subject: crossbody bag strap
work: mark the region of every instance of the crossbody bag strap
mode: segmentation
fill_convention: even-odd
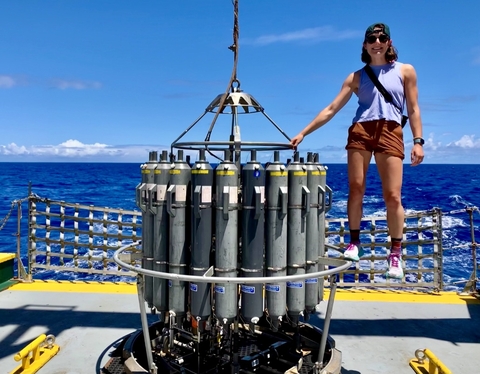
[[[388,92],[380,82],[377,77],[374,73],[372,69],[369,65],[365,65],[364,69],[367,74],[384,98],[386,102],[391,103],[401,112],[402,112],[401,108],[394,103],[392,95]]]

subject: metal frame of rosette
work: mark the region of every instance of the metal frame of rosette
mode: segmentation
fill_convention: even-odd
[[[240,81],[236,78],[231,85],[230,92],[218,95],[209,105],[201,116],[194,121],[189,127],[185,129],[179,137],[172,142],[171,147],[171,157],[174,157],[173,149],[194,150],[204,150],[214,158],[221,159],[212,152],[218,151],[230,152],[230,157],[234,159],[237,167],[240,167],[241,152],[256,151],[279,151],[292,150],[289,137],[267,114],[264,109],[256,99],[251,95],[240,90]],[[239,120],[239,116],[245,114],[254,114],[261,113],[275,129],[283,135],[287,142],[272,142],[246,141],[241,139]],[[209,112],[215,115],[206,134],[204,141],[187,141],[179,142],[183,137],[205,117]],[[220,114],[231,114],[231,132],[229,136],[229,140],[223,141],[212,141],[211,138],[217,120]]]
[[[127,264],[120,259],[122,252],[135,245],[124,246],[114,254],[114,261],[122,267],[138,273],[138,293],[149,369],[155,368],[152,355],[145,303],[171,320],[180,321],[189,312],[196,326],[206,322],[214,309],[215,320],[222,326],[237,325],[239,320],[246,321],[252,329],[267,309],[272,327],[277,328],[288,309],[287,318],[297,325],[311,313],[323,298],[324,278],[330,276],[330,292],[315,367],[316,373],[324,368],[324,359],[336,288],[336,275],[352,266],[351,262],[343,259],[325,257],[325,238],[321,233],[325,231],[325,214],[331,207],[332,191],[326,184],[326,168],[318,162],[318,154],[309,153],[306,162],[296,151],[286,165],[280,161],[280,151],[292,150],[290,143],[245,141],[240,138],[239,114],[262,114],[289,141],[288,136],[266,113],[257,100],[240,90],[240,82],[234,79],[230,93],[218,95],[200,116],[171,144],[170,155],[164,150],[158,159],[157,152],[150,152],[149,161],[142,165],[142,181],[136,188],[136,203],[142,210],[142,268]],[[203,141],[180,141],[208,112],[215,115]],[[231,116],[231,129],[228,141],[210,141],[219,114]],[[257,160],[257,152],[273,151],[274,160],[264,165]],[[198,151],[199,157],[194,163],[184,159],[184,150]],[[214,170],[206,158],[207,153],[219,161]],[[250,160],[242,164],[241,160],[243,152],[250,152]],[[185,305],[188,291],[190,296],[190,309]],[[215,260],[208,259],[214,247]],[[191,260],[186,258],[185,252],[190,253]],[[223,159],[217,155],[223,151]]]
[[[113,258],[116,263],[122,267],[138,274],[137,279],[137,291],[141,315],[141,320],[149,372],[157,373],[157,369],[154,363],[151,347],[151,342],[144,297],[145,285],[145,277],[149,277],[165,279],[173,281],[180,281],[210,284],[220,283],[236,284],[234,285],[245,284],[272,283],[276,282],[299,281],[315,277],[323,279],[330,276],[330,292],[324,320],[324,326],[322,333],[319,352],[316,364],[316,370],[319,374],[323,367],[323,359],[325,352],[337,285],[334,275],[335,275],[347,269],[352,265],[351,261],[326,257],[319,259],[318,263],[330,268],[314,273],[281,276],[277,277],[218,277],[213,275],[214,271],[213,267],[209,268],[202,276],[175,274],[165,272],[161,272],[145,269],[125,262],[120,259],[124,254],[123,252],[130,250],[141,244],[141,242],[137,242],[122,247],[115,252]]]
[[[298,353],[301,348],[301,325],[323,299],[325,277],[330,276],[330,292],[322,332],[310,325],[303,324],[319,341],[317,358],[310,356],[310,367],[316,374],[324,370],[336,374],[341,370],[341,355],[328,335],[336,288],[336,275],[350,267],[350,260],[325,258],[325,213],[331,208],[332,191],[326,184],[326,168],[319,163],[318,154],[308,153],[306,162],[296,151],[286,165],[280,161],[280,151],[292,150],[289,137],[267,114],[255,98],[241,90],[237,74],[239,38],[238,15],[238,0],[234,0],[233,44],[229,48],[234,54],[233,69],[226,92],[217,96],[199,117],[172,142],[169,156],[164,149],[159,158],[155,151],[149,153],[149,160],[141,166],[142,180],[136,188],[136,202],[142,211],[142,263],[140,268],[120,260],[121,253],[139,243],[120,248],[114,255],[114,261],[122,267],[138,273],[137,289],[141,313],[143,335],[149,372],[156,372],[145,305],[164,316],[167,332],[161,346],[173,355],[186,349],[185,345],[193,344],[197,356],[196,373],[209,364],[201,359],[213,353],[217,359],[216,368],[230,366],[233,372],[239,372],[239,366],[247,367],[247,372],[255,371],[262,365],[269,367],[274,356],[278,358],[292,348]],[[288,142],[247,141],[241,137],[239,115],[260,113]],[[242,343],[241,329],[253,333],[256,326],[263,331],[263,340],[267,329],[273,338],[263,351],[244,355],[240,358],[239,347]],[[182,139],[209,113],[214,115],[203,141],[186,141]],[[228,140],[213,141],[212,136],[219,115],[230,115]],[[257,160],[257,152],[273,151],[273,161],[263,164]],[[198,152],[198,159],[191,164],[189,154],[184,161],[184,150]],[[284,340],[290,327],[296,336],[288,343],[273,332],[281,333]],[[250,152],[250,160],[242,164],[242,152]],[[304,358],[293,355],[289,362],[305,362]],[[214,169],[207,159],[207,154],[218,162]],[[327,344],[330,348],[328,364],[324,362]],[[258,131],[253,137],[260,139]],[[225,362],[224,354],[231,358]]]

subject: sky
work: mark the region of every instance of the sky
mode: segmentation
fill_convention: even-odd
[[[217,96],[227,91],[234,68],[234,54],[229,48],[233,43],[234,8],[231,0],[128,1],[124,0],[34,0],[14,1],[0,0],[0,162],[145,162],[150,152],[168,149],[175,140],[188,143],[203,141],[210,126],[214,124],[211,140],[227,141],[231,130],[231,115],[206,113],[206,109]],[[365,28],[380,21],[389,25],[393,42],[398,51],[400,62],[412,64],[417,72],[420,107],[423,125],[425,163],[480,164],[480,29],[478,25],[480,0],[406,0],[391,2],[372,1],[274,0],[239,0],[238,62],[236,66],[237,89],[253,97],[264,109],[264,113],[239,114],[240,136],[244,142],[288,143],[269,118],[291,139],[334,99],[347,76],[363,66],[360,57]],[[346,163],[346,135],[357,106],[356,96],[327,124],[305,138],[299,148],[300,154],[317,151],[322,163]],[[412,135],[408,125],[404,131],[407,164],[412,144]],[[258,158],[269,162],[272,153],[269,148]]]

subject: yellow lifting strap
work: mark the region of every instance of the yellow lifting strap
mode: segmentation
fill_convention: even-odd
[[[50,359],[56,355],[60,348],[59,346],[55,344],[55,337],[52,335],[48,335],[42,334],[15,355],[13,359],[17,362],[21,360],[23,362],[17,368],[10,372],[10,374],[34,374],[47,363]]]
[[[452,374],[451,370],[450,370],[428,349],[416,349],[415,354],[416,358],[409,361],[409,364],[416,374]]]

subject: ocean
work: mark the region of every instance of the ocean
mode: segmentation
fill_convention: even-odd
[[[6,222],[5,219],[11,208],[13,201],[27,197],[29,182],[32,187],[32,192],[42,197],[67,202],[130,210],[139,210],[135,203],[135,188],[141,180],[140,164],[132,163],[75,163],[0,163],[0,228],[0,252],[16,252],[17,212],[15,208]],[[463,210],[468,207],[480,207],[480,165],[451,165],[423,164],[416,167],[405,165],[402,198],[403,204],[407,213],[428,210],[436,207],[443,210],[443,244],[445,259],[444,282],[448,285],[470,278],[472,270],[470,217]],[[333,191],[332,206],[326,217],[345,217],[348,191],[347,170],[346,164],[327,164],[327,183]],[[368,170],[364,209],[364,216],[385,216],[385,209],[381,191],[381,185],[374,163]],[[474,214],[474,234],[478,241],[480,234],[480,215],[477,209]],[[23,227],[22,254],[26,247],[26,226]],[[24,214],[27,208],[25,203]]]

